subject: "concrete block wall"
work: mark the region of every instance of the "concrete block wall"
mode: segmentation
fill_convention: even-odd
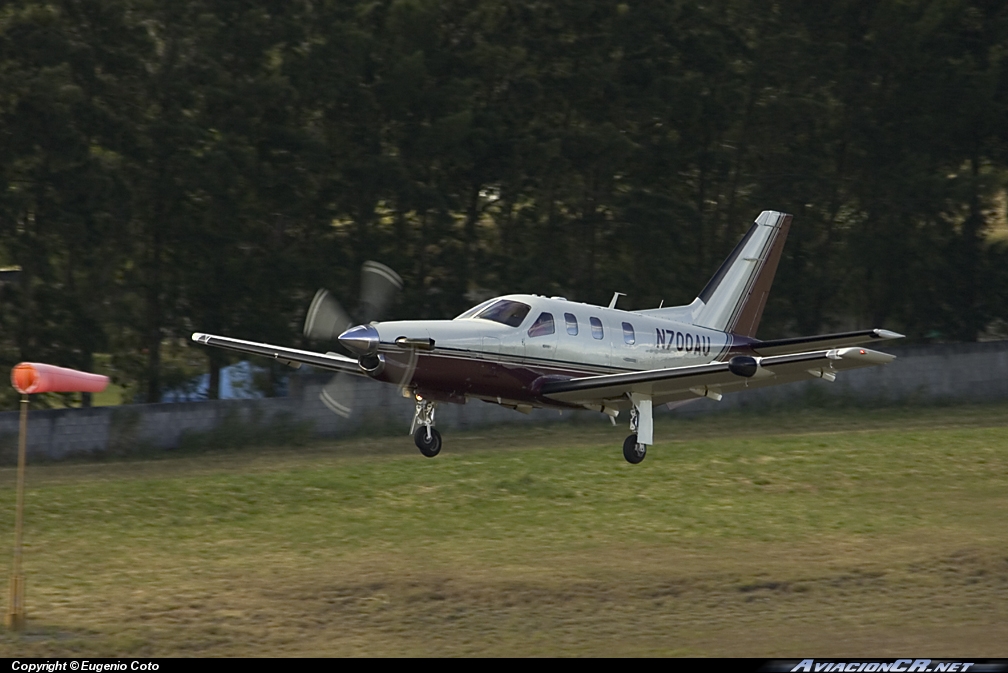
[[[949,344],[884,348],[898,358],[886,366],[873,367],[841,373],[834,382],[817,379],[775,387],[753,390],[725,396],[721,403],[712,403],[724,409],[780,405],[812,399],[826,403],[833,401],[866,404],[893,404],[918,402],[929,404],[960,401],[980,402],[1008,399],[1008,341],[969,344]],[[684,408],[683,412],[712,411],[710,401],[702,400],[708,404],[691,404]]]
[[[359,379],[353,418],[348,420],[331,413],[317,398],[329,376],[317,373],[299,377],[287,398],[209,401],[79,409],[36,410],[29,413],[28,458],[58,460],[72,456],[97,453],[120,454],[144,450],[166,450],[201,442],[220,445],[260,442],[281,443],[322,438],[337,438],[364,431],[382,435],[407,433],[413,412],[413,401],[403,398],[395,387]],[[809,398],[828,403],[850,401],[873,404],[956,401],[986,401],[1008,399],[1008,342],[920,346],[889,349],[899,358],[888,366],[845,372],[833,383],[817,380],[726,395],[720,403],[702,399],[671,412],[693,415],[741,408],[806,403]],[[464,405],[442,404],[437,408],[437,427],[447,430],[511,423],[544,422],[591,416],[592,412],[534,410],[528,415],[477,400]],[[16,452],[18,411],[0,413],[0,459],[9,464]]]

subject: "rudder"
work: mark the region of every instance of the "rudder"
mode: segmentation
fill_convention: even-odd
[[[696,315],[695,324],[743,336],[754,337],[759,325],[792,220],[792,215],[775,211],[763,211],[697,298],[703,305]]]

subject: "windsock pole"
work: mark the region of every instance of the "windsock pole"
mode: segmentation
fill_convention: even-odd
[[[13,630],[23,630],[25,623],[24,588],[25,583],[22,568],[24,491],[27,439],[27,419],[30,393],[55,392],[101,392],[108,385],[109,377],[38,363],[18,363],[11,372],[11,383],[21,395],[16,504],[15,539],[8,608],[5,619],[6,625]]]
[[[24,578],[22,571],[23,512],[27,433],[27,418],[29,402],[28,394],[21,395],[16,502],[15,543],[10,588],[9,608],[6,617],[6,624],[11,630],[23,630],[25,621],[24,604]]]

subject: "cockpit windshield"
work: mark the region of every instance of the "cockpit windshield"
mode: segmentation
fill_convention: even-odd
[[[489,320],[507,325],[511,327],[517,327],[521,325],[532,308],[528,305],[520,302],[509,300],[499,300],[484,309],[474,316],[476,318]]]
[[[453,319],[458,320],[472,318],[475,314],[496,301],[496,299],[489,299],[467,310]]]

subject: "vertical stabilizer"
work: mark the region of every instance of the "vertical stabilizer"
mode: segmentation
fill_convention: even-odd
[[[778,265],[792,219],[792,215],[774,211],[764,211],[711,279],[691,307],[700,308],[693,311],[695,324],[744,336],[755,336]],[[696,306],[699,301],[703,306]]]

